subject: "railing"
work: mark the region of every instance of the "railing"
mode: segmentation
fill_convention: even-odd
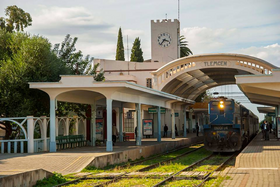
[[[1,153],[26,153],[27,151],[27,141],[29,140],[25,139],[19,139],[15,140],[0,140]]]
[[[34,139],[34,152],[43,152],[44,150],[44,139]]]
[[[26,116],[28,117],[22,117],[0,118],[0,122],[8,121],[19,126],[23,135],[25,139],[1,140],[0,141],[0,154],[7,153],[33,153],[40,152],[49,151],[50,147],[50,139],[47,135],[48,128],[50,128],[49,117],[42,116],[40,117]],[[79,134],[79,130],[86,138],[86,120],[78,117],[56,117],[55,127],[56,135],[63,129],[65,130],[61,134],[69,135],[70,124],[71,120],[74,120],[74,124],[75,134]],[[39,125],[41,135],[40,139],[33,139],[36,125]],[[60,128],[60,122],[63,122],[61,129]]]

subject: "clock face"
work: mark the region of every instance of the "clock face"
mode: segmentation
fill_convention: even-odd
[[[161,33],[158,37],[158,44],[163,47],[168,47],[171,43],[171,38],[170,34],[166,33]]]

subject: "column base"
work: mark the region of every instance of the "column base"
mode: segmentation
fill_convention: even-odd
[[[108,141],[107,139],[106,146],[106,151],[110,152],[113,151],[113,142],[112,141]]]
[[[161,137],[160,138],[158,135],[157,142],[161,142]]]
[[[136,141],[136,145],[139,146],[141,146],[141,138],[139,137],[140,138],[137,137]]]
[[[122,142],[123,142],[123,135],[119,135],[119,141]]]
[[[96,146],[96,138],[92,138],[91,146],[92,144],[92,146]]]
[[[48,151],[52,152],[56,152],[56,142],[50,142],[50,150]]]

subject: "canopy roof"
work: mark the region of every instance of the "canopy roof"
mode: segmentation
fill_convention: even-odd
[[[271,74],[267,75],[248,75],[236,76],[236,82],[239,87],[252,103],[267,105],[272,106],[279,106],[280,104],[280,69],[273,69]]]

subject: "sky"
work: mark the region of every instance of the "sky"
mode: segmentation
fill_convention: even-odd
[[[70,0],[0,0],[0,17],[5,15],[4,11],[7,6],[16,5],[31,14],[33,21],[31,26],[25,29],[29,33],[46,37],[52,44],[61,43],[68,33],[73,37],[78,37],[76,48],[82,51],[84,55],[89,55],[95,58],[108,59],[115,59],[118,30],[121,26],[124,39],[125,48],[131,49],[133,42],[137,36],[140,38],[144,59],[151,59],[151,42],[150,21],[160,19],[178,19],[178,0],[85,0],[74,1]],[[280,67],[280,1],[278,0],[210,0],[180,0],[180,23],[181,35],[185,36],[190,48],[194,54],[217,53],[236,53],[250,55],[260,58]],[[228,86],[228,88],[220,88],[226,90],[236,90],[236,86],[232,88]]]

